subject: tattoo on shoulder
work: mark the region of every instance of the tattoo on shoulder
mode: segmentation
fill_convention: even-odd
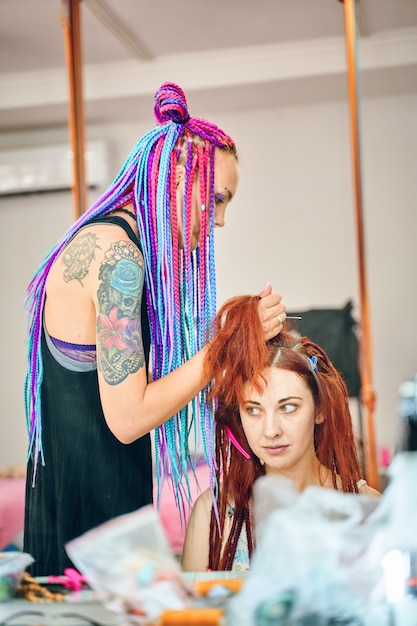
[[[111,245],[99,270],[100,285],[97,294],[98,298],[99,312],[97,323],[97,353],[98,367],[102,372],[107,383],[111,385],[116,385],[123,381],[128,375],[139,370],[145,363],[141,329],[141,298],[144,280],[144,265],[143,258],[137,247],[131,242],[122,240]]]
[[[88,232],[79,234],[74,242],[69,244],[62,257],[62,262],[66,267],[63,277],[65,282],[69,282],[72,280],[77,280],[83,286],[82,280],[87,276],[91,262],[95,257],[95,250],[101,247],[97,245],[97,236],[93,233]]]

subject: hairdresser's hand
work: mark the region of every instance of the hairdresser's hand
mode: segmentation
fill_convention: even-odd
[[[282,298],[281,294],[272,292],[272,287],[269,282],[264,290],[259,294],[259,298],[258,310],[261,323],[264,332],[265,340],[268,340],[279,334],[283,327],[283,323],[286,317],[286,305],[282,302]]]

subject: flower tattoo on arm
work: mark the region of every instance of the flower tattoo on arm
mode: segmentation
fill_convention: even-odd
[[[97,356],[98,366],[108,384],[116,385],[123,381],[128,375],[139,370],[145,363],[141,331],[141,298],[144,280],[144,264],[142,255],[133,243],[122,240],[111,245],[99,270],[100,285],[97,293],[98,297],[99,313],[97,320]]]

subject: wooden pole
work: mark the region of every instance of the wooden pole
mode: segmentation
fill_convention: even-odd
[[[376,397],[372,384],[372,365],[369,309],[366,278],[365,247],[364,238],[361,171],[360,137],[359,120],[359,102],[357,84],[357,48],[355,0],[340,0],[344,5],[345,30],[346,48],[348,72],[348,82],[350,109],[351,133],[353,159],[354,191],[357,233],[360,298],[360,308],[361,312],[359,346],[360,344],[361,401],[365,407],[365,429],[364,450],[366,479],[370,486],[379,489],[379,482],[375,438],[374,415],[376,403]]]
[[[84,122],[82,76],[82,68],[80,14],[80,0],[61,0],[61,22],[63,26],[69,82],[69,122],[70,140],[73,156],[73,185],[74,207],[74,216],[77,220],[87,208],[86,180],[85,173],[85,155]]]

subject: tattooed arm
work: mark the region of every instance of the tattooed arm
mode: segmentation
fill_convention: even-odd
[[[113,433],[122,443],[130,443],[147,433],[171,417],[189,402],[208,382],[203,375],[204,349],[175,371],[159,380],[149,383],[145,363],[141,324],[141,304],[144,286],[144,261],[140,251],[118,226],[107,224],[96,224],[81,230],[67,247],[52,268],[48,277],[45,307],[45,321],[48,332],[53,337],[76,344],[96,345],[98,376],[101,402],[106,422]]]
[[[97,360],[101,399],[106,420],[114,435],[124,443],[130,443],[164,422],[189,402],[208,382],[203,375],[203,361],[206,350],[204,349],[177,370],[159,380],[148,383],[145,363],[141,324],[141,300],[144,295],[144,263],[141,251],[129,240],[121,239],[112,242],[106,251],[98,273],[98,285],[96,299],[97,321]]]

